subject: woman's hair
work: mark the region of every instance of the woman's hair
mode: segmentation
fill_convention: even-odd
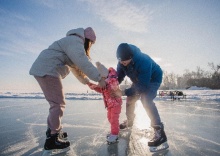
[[[91,59],[90,56],[90,49],[89,44],[90,40],[86,38],[85,39],[84,47],[85,49],[86,55],[87,55],[89,59]]]

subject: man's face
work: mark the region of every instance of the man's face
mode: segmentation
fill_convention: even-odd
[[[122,64],[124,66],[126,66],[130,63],[132,59],[128,59],[130,60],[120,61],[119,60],[120,64]]]

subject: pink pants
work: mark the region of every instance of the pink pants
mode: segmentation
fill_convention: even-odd
[[[46,99],[49,103],[50,104],[49,113],[47,120],[48,127],[51,129],[51,133],[53,134],[60,131],[62,129],[61,122],[61,121],[65,107],[65,97],[63,91],[62,82],[61,84],[61,79],[56,77],[51,76],[47,76],[41,77],[35,76],[35,78],[38,82],[44,94]]]
[[[117,105],[117,106],[110,108],[107,109],[108,113],[107,111],[107,116],[109,123],[110,121],[111,127],[111,134],[116,135],[120,134],[119,133],[119,115],[121,111],[121,105]]]

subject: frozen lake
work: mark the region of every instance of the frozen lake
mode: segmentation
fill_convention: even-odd
[[[165,129],[170,147],[166,154],[174,156],[197,155],[217,156],[220,155],[220,107],[219,92],[213,94],[205,92],[203,99],[201,96],[194,97],[199,93],[191,94],[187,100],[173,101],[165,99],[156,99],[156,103],[162,119],[165,125]],[[110,145],[106,145],[106,135],[109,131],[109,124],[106,117],[106,112],[102,100],[66,100],[67,104],[63,120],[64,131],[68,132],[71,145],[71,152],[62,155],[93,156],[98,156],[117,155],[121,156],[132,155],[151,155],[148,150],[147,143],[147,133],[146,129],[149,129],[149,121],[139,102],[137,104],[135,125],[130,137],[126,131],[122,133],[118,144]],[[42,155],[42,151],[45,139],[46,121],[49,106],[45,99],[25,98],[0,98],[0,112],[1,116],[0,121],[0,156],[38,156]],[[123,105],[120,121],[123,121],[125,114],[125,105]]]
[[[47,103],[44,99],[16,99],[6,98],[4,99],[0,99],[0,112],[1,116],[0,121],[0,140],[1,138],[0,147],[0,156],[11,156],[13,155],[18,156],[30,156],[28,155],[37,156],[41,156],[45,138],[46,124],[46,117],[47,119],[49,105]],[[68,138],[71,143],[71,152],[73,153],[68,153],[68,155],[80,155],[84,156],[93,155],[110,155],[115,153],[119,153],[126,156],[127,145],[128,145],[126,138],[120,138],[120,143],[116,146],[108,146],[106,143],[106,135],[109,131],[109,124],[106,117],[106,111],[103,104],[102,100],[67,100],[66,110],[64,114],[63,122],[64,130],[68,132],[69,137]]]
[[[183,101],[157,101],[158,108],[162,118],[165,125],[165,129],[168,139],[168,143],[170,147],[166,155],[171,156],[208,156],[219,156],[220,154],[220,102],[212,101],[211,102],[205,101]],[[148,137],[146,140],[146,132],[142,126],[143,117],[138,119],[138,123],[136,125],[140,130],[135,130],[131,136],[130,143],[131,155],[150,155],[147,149],[147,145]]]

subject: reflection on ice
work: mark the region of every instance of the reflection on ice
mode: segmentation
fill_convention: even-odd
[[[169,149],[166,149],[166,150],[155,152],[157,153],[152,153],[151,156],[167,156],[167,155],[169,151]]]
[[[59,149],[47,150],[43,150],[43,152],[42,156],[54,156],[57,155],[55,156],[61,155],[65,155],[69,154],[67,153],[70,149],[70,147],[63,149]]]
[[[149,148],[151,152],[159,152],[164,150],[168,148],[169,148],[169,146],[167,142],[164,143],[156,147],[153,146]]]
[[[149,139],[145,137],[143,137],[139,140],[140,142],[140,143],[146,146],[148,146],[148,143]]]
[[[139,99],[136,103],[135,112],[136,115],[134,123],[135,127],[141,130],[151,129],[150,128],[150,120],[146,113],[145,109],[144,109],[142,104],[140,100]]]
[[[119,155],[118,148],[118,144],[116,143],[114,144],[112,144],[107,147],[108,153],[110,156],[118,156]]]

